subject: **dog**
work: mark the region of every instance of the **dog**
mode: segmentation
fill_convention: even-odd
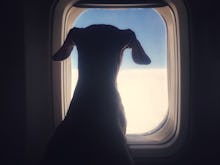
[[[75,45],[78,51],[78,68],[79,76],[75,91],[66,116],[65,118],[57,128],[49,143],[47,152],[44,159],[44,164],[58,164],[95,165],[133,165],[134,162],[130,154],[125,135],[126,133],[126,120],[122,103],[117,88],[116,80],[122,59],[123,51],[127,48],[132,48],[132,57],[135,63],[140,64],[149,64],[152,62],[143,49],[134,32],[130,29],[122,30],[110,25],[99,24],[101,25],[92,25],[85,28],[72,28],[68,34],[62,46],[55,54],[52,58],[56,61],[61,61],[68,58]]]

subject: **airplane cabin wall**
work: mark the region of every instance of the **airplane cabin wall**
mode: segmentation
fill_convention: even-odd
[[[0,164],[20,164],[24,164],[26,132],[25,127],[26,114],[25,81],[25,62],[24,45],[23,38],[24,40],[23,23],[23,12],[22,14],[23,7],[22,3],[19,3],[19,1],[0,1],[0,37],[1,43],[0,45],[1,49],[0,53],[1,63],[0,67],[1,75],[1,87],[0,122]]]
[[[202,1],[196,1],[192,2],[188,0],[188,4],[190,16],[191,42],[191,106],[190,111],[192,111],[192,131],[192,137],[188,151],[192,156],[194,163],[198,162],[215,163],[215,161],[220,162],[219,158],[220,136],[220,66],[220,12],[218,2],[217,0],[212,0],[204,2]]]
[[[35,164],[40,158],[53,127],[52,101],[51,80],[50,40],[51,30],[51,22],[50,11],[53,4],[53,0],[46,0],[30,1],[26,0],[17,2],[12,0],[3,3],[5,8],[1,12],[2,31],[3,51],[1,54],[1,67],[3,87],[3,113],[1,116],[1,148],[1,161],[6,161],[10,164]],[[137,165],[150,164],[177,164],[179,165],[203,163],[209,164],[219,160],[220,136],[220,42],[220,26],[219,24],[220,12],[217,0],[210,0],[205,3],[201,1],[195,1],[185,0],[189,15],[190,61],[190,120],[188,130],[188,135],[184,145],[176,154],[170,157],[145,159],[138,160]]]

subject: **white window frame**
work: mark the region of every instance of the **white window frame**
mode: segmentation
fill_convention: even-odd
[[[185,139],[186,138],[189,115],[189,47],[187,12],[184,3],[179,0],[172,0],[168,6],[155,8],[165,20],[167,31],[167,52],[168,60],[167,58],[168,80],[168,89],[169,107],[167,119],[159,130],[147,135],[127,135],[128,144],[134,157],[150,157],[167,156],[174,153],[184,145]],[[71,58],[69,58],[62,62],[52,62],[53,97],[53,103],[55,126],[57,126],[64,117],[66,112],[68,109],[71,98]],[[86,9],[72,7],[76,0],[64,0],[57,3],[53,11],[52,51],[53,55],[59,48],[63,42],[74,21],[80,13]]]

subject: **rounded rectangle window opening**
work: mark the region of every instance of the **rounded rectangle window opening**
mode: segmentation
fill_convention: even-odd
[[[147,65],[139,65],[134,63],[131,56],[131,50],[127,48],[124,52],[122,61],[118,75],[117,81],[117,85],[122,101],[124,107],[127,120],[127,134],[141,134],[143,135],[152,133],[160,129],[166,121],[168,114],[168,93],[167,60],[167,32],[166,25],[161,15],[156,10],[149,8],[131,8],[127,9],[85,9],[72,23],[72,27],[80,27],[78,28],[86,27],[93,24],[105,24],[112,25],[120,29],[129,29],[133,30],[145,51],[151,60],[151,64]],[[78,71],[77,67],[78,55],[75,47],[71,55],[71,66],[72,78],[71,89],[73,94],[78,78]]]

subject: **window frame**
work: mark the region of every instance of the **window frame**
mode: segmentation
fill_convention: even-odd
[[[169,107],[167,119],[161,127],[162,128],[151,134],[143,136],[139,135],[128,135],[127,138],[133,157],[150,157],[167,156],[173,153],[183,145],[186,135],[189,116],[188,110],[189,102],[189,58],[188,27],[187,12],[183,1],[173,0],[168,6],[155,8],[156,11],[161,14],[161,15],[165,21],[167,29],[167,52],[168,60],[167,58],[168,80],[168,89]],[[53,98],[54,121],[56,127],[64,117],[71,100],[71,94],[70,90],[71,84],[71,59],[69,58],[62,62],[52,62]],[[72,7],[75,1],[76,0],[65,0],[65,1],[57,3],[54,9],[53,19],[52,44],[52,54],[55,53],[63,42],[74,21],[80,13],[86,9]]]

